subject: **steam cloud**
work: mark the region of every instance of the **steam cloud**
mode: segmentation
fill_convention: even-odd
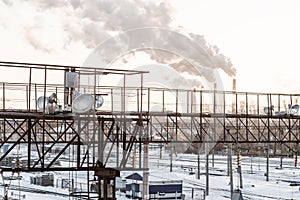
[[[70,42],[81,42],[88,48],[94,48],[106,40],[104,51],[98,52],[105,62],[111,62],[117,54],[128,49],[140,49],[147,54],[154,60],[160,63],[168,64],[178,71],[193,74],[200,74],[209,80],[213,80],[208,69],[221,69],[230,76],[235,76],[236,71],[231,62],[228,58],[219,52],[219,48],[208,43],[203,36],[192,33],[187,33],[174,24],[173,13],[172,7],[168,1],[163,1],[159,2],[155,1],[126,0],[122,1],[116,0],[88,0],[90,1],[78,0],[65,1],[57,0],[34,0],[26,2],[35,8],[42,16],[45,12],[54,16],[59,16],[60,20],[56,22],[55,26],[59,26],[64,32],[64,41],[59,48],[65,48]],[[50,48],[44,47],[42,42],[39,37],[33,37],[38,28],[47,26],[44,21],[35,20],[29,24],[24,24],[25,37],[32,46],[43,51],[49,51]],[[162,29],[156,32],[146,31],[147,27],[155,27]],[[203,67],[199,72],[190,66],[197,65]],[[14,6],[12,1],[6,0],[5,3],[7,7]],[[122,34],[110,41],[106,41],[113,35],[117,35],[119,33],[127,33]],[[184,55],[171,54],[178,51],[183,53]],[[163,51],[152,48],[157,46],[161,47]],[[178,39],[180,33],[185,36]],[[135,52],[127,52],[133,54]]]

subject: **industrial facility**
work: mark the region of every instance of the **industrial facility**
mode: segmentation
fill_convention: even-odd
[[[11,69],[22,75],[22,79],[10,77],[8,82],[0,82],[0,166],[4,190],[3,199],[9,199],[9,180],[23,180],[23,173],[32,173],[28,179],[32,185],[67,188],[66,196],[73,199],[100,199],[115,200],[117,191],[124,192],[128,198],[149,199],[184,199],[183,183],[181,179],[159,180],[152,177],[149,162],[162,160],[162,153],[153,158],[151,151],[162,152],[162,149],[169,154],[167,167],[171,173],[176,165],[174,161],[177,154],[189,153],[197,156],[197,166],[195,170],[187,167],[189,175],[194,175],[200,179],[200,173],[207,175],[205,187],[198,188],[204,198],[210,194],[210,163],[214,164],[215,155],[227,155],[227,173],[229,184],[228,188],[232,198],[237,195],[233,183],[233,171],[237,166],[239,175],[239,188],[243,188],[242,166],[241,159],[245,156],[260,156],[266,158],[265,180],[269,180],[269,166],[270,158],[277,158],[281,160],[281,168],[283,158],[294,158],[293,167],[298,165],[300,135],[299,94],[256,93],[236,91],[236,80],[232,79],[232,91],[220,91],[215,89],[193,89],[189,90],[151,87],[144,87],[143,78],[148,71],[114,69],[104,68],[67,66],[31,63],[0,62],[1,73]],[[118,78],[120,85],[103,85],[103,77],[113,80]],[[117,179],[125,171],[127,175],[122,187],[118,186]],[[132,79],[137,80],[135,85],[126,85]],[[205,171],[201,171],[201,164],[205,161]],[[205,154],[205,160],[199,158]],[[187,166],[179,166],[183,169]]]

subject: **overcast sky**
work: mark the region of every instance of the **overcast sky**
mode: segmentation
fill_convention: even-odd
[[[212,52],[214,62],[220,62],[219,69],[226,77],[224,81],[225,89],[231,89],[229,80],[233,77],[233,70],[236,70],[237,88],[240,91],[300,93],[300,80],[299,76],[300,68],[299,50],[300,42],[300,2],[296,0],[278,0],[224,1],[220,0],[194,1],[173,1],[162,3],[158,1],[119,1],[115,0],[107,1],[82,1],[78,0],[66,1],[55,0],[51,1],[22,1],[2,0],[0,4],[0,61],[21,61],[77,65],[81,66],[98,45],[117,32],[122,32],[145,27],[157,27],[175,30],[183,30],[196,41],[209,43],[208,50]],[[156,62],[163,59],[155,57]],[[154,57],[159,55],[149,53]]]

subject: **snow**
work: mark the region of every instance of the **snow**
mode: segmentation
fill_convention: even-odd
[[[294,158],[284,158],[282,170],[279,167],[280,162],[279,158],[270,158],[269,177],[269,181],[266,181],[266,158],[260,157],[242,157],[242,172],[243,188],[240,188],[242,192],[244,199],[262,200],[263,199],[300,199],[300,186],[289,186],[293,182],[300,182],[300,168],[294,166]],[[149,181],[174,180],[182,180],[185,199],[192,199],[192,189],[194,192],[194,199],[199,199],[206,187],[205,166],[205,155],[201,155],[200,164],[200,179],[197,179],[197,155],[191,154],[179,154],[173,157],[173,167],[171,173],[169,165],[170,160],[168,151],[164,153],[163,158],[159,159],[158,152],[150,152],[149,157],[149,164],[150,172]],[[30,184],[30,177],[34,174],[22,172],[21,175],[24,179],[11,181],[8,191],[9,196],[25,195],[25,199],[31,199],[33,200],[42,199],[46,200],[51,199],[62,200],[70,199],[68,189],[53,187],[46,187]],[[209,177],[209,194],[205,200],[215,200],[230,199],[230,178],[227,174],[227,155],[214,155],[214,165],[210,155],[209,171],[211,175]],[[239,188],[239,178],[236,167],[236,157],[233,155],[233,189]],[[56,179],[71,176],[66,172],[64,173],[55,173]],[[87,173],[78,174],[78,180],[84,182]],[[116,195],[118,199],[126,199],[125,194],[118,191]],[[32,189],[32,191],[18,191],[19,186]],[[133,172],[120,172],[123,178]],[[3,185],[0,185],[0,191],[4,191]],[[44,194],[43,191],[48,191],[52,194]],[[8,183],[8,180],[4,180],[4,183]],[[138,173],[143,174],[140,170]]]

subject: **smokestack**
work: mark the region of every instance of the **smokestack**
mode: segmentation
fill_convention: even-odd
[[[236,91],[236,79],[234,77],[232,84],[232,89],[235,93]]]

